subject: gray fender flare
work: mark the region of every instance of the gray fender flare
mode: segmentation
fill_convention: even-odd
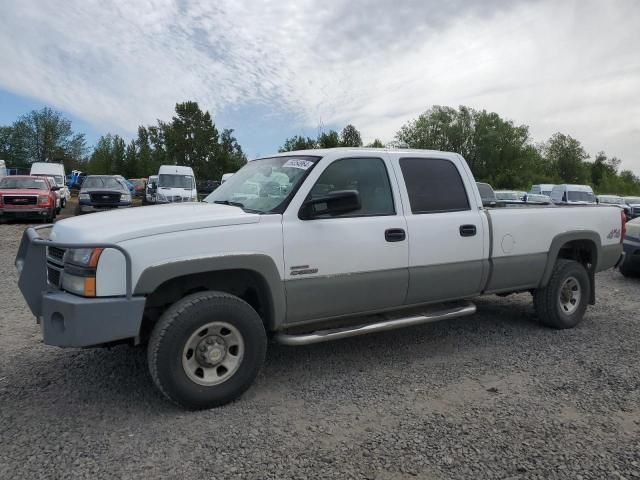
[[[595,247],[594,251],[593,266],[589,273],[592,287],[590,303],[595,303],[595,288],[593,288],[595,284],[594,275],[597,268],[598,259],[601,248],[600,235],[596,232],[588,230],[577,231],[569,232],[557,235],[552,241],[548,254],[547,261],[539,287],[545,287],[548,283],[552,274],[554,266],[559,255],[561,248],[568,243],[572,241],[591,241]]]
[[[270,306],[272,323],[269,327],[276,330],[283,322],[286,312],[286,300],[284,290],[284,285],[276,265],[272,258],[263,254],[245,254],[235,255],[187,259],[151,266],[145,269],[140,276],[134,290],[134,295],[147,295],[152,293],[161,285],[170,280],[188,275],[228,270],[247,270],[258,274],[264,281],[266,286],[269,290],[268,297],[271,302]]]

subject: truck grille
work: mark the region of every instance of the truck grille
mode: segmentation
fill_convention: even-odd
[[[47,247],[47,257],[55,263],[63,264],[63,258],[66,251],[66,250],[61,248],[55,247]]]
[[[37,196],[33,195],[3,195],[2,199],[5,205],[14,205],[18,206],[31,205],[37,205]]]
[[[116,204],[120,202],[120,193],[91,193],[90,197],[92,204],[99,205],[111,205]]]
[[[62,270],[52,266],[53,265],[47,264],[47,278],[48,284],[56,288],[60,288],[60,282]]]

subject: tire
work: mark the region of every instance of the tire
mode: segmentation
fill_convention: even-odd
[[[626,277],[631,278],[636,278],[640,277],[640,268],[636,266],[635,269],[631,262],[631,259],[627,257],[619,267],[618,267],[621,274]]]
[[[76,215],[77,216],[82,214],[81,208],[79,203],[78,203],[75,208],[74,211],[74,215]]]
[[[147,349],[147,356],[150,373],[157,388],[173,403],[190,410],[207,409],[223,405],[239,397],[253,382],[265,360],[267,341],[266,333],[261,318],[251,306],[239,298],[222,292],[206,291],[190,295],[173,304],[161,317],[152,332]],[[201,356],[210,355],[219,359],[216,365],[203,363]],[[212,347],[220,347],[220,350],[201,352]],[[211,347],[208,342],[215,343]]]
[[[536,290],[534,294],[534,306],[541,322],[547,326],[558,329],[573,328],[581,322],[587,307],[591,293],[591,284],[588,273],[583,265],[573,260],[557,259],[550,279],[546,287]]]
[[[66,206],[66,198],[62,198],[61,201],[61,209],[64,209]]]

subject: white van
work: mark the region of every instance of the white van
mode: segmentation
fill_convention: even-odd
[[[221,184],[225,183],[230,177],[234,175],[234,173],[226,173],[222,175],[221,180]]]
[[[562,184],[563,185],[555,185],[551,192],[551,200],[557,204],[595,204],[596,202],[592,188],[587,185]]]
[[[171,165],[162,165],[159,170],[157,182],[155,186],[156,196],[156,203],[187,202],[198,200],[194,173],[191,167]]]
[[[54,178],[58,187],[60,187],[61,208],[65,208],[67,202],[70,198],[70,192],[66,184],[66,177],[63,164],[59,163],[45,162],[34,162],[31,167],[30,175],[35,176],[50,176]]]
[[[530,191],[530,193],[534,194],[538,194],[542,195],[551,196],[552,189],[556,185],[552,184],[539,184],[537,185],[533,185]]]
[[[8,175],[7,174],[6,164],[4,160],[0,160],[0,178],[1,178]]]

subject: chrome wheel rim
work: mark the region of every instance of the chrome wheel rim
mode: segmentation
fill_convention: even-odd
[[[211,322],[197,328],[187,341],[182,353],[182,366],[188,378],[199,385],[208,386],[218,385],[226,381],[235,374],[241,364],[244,354],[244,344],[242,336],[236,327],[226,322]]]
[[[579,307],[582,294],[581,285],[575,277],[568,277],[563,283],[560,289],[559,296],[559,305],[562,312],[568,315],[573,314]]]

